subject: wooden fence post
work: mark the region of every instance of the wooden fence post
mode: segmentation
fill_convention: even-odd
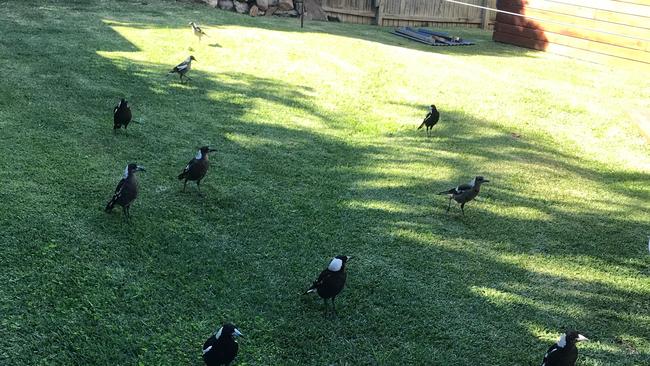
[[[384,5],[384,0],[374,0],[373,2],[376,9],[375,21],[376,25],[381,26],[382,26],[383,21]]]
[[[481,29],[488,29],[489,25],[489,14],[488,10],[484,9],[481,9],[480,17],[481,21],[480,25]],[[482,6],[487,7],[488,5],[488,0],[482,0],[481,5]]]

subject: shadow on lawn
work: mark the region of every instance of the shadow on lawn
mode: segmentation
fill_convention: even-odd
[[[149,8],[131,4],[133,11],[128,11],[128,21],[123,17],[110,16],[117,25],[128,22],[129,26],[142,29],[164,27],[172,27],[182,29],[188,29],[188,22],[193,20],[208,30],[215,28],[231,26],[258,28],[283,32],[310,33],[322,33],[334,35],[346,38],[352,38],[415,50],[459,56],[477,56],[484,55],[502,57],[530,57],[535,51],[491,41],[491,32],[483,31],[478,29],[458,28],[448,28],[440,30],[468,39],[474,40],[477,44],[472,46],[444,47],[433,47],[425,45],[391,34],[392,27],[380,27],[365,25],[311,21],[305,23],[305,27],[301,29],[299,19],[271,17],[251,17],[207,7],[203,4],[187,3],[181,8],[186,12],[181,15],[176,14],[173,18],[166,17],[166,22],[162,24],[153,22],[151,15],[161,13],[154,10],[150,15]],[[179,6],[175,5],[166,12],[170,13],[178,10]]]
[[[352,363],[416,363],[422,360],[457,365],[487,363],[501,356],[506,364],[537,363],[550,343],[533,338],[535,329],[553,333],[574,326],[604,344],[623,334],[643,338],[648,293],[601,281],[588,281],[534,271],[508,260],[508,256],[536,255],[548,259],[584,261],[578,268],[600,261],[622,268],[622,276],[647,274],[647,260],[635,259],[640,251],[627,246],[642,234],[647,207],[617,203],[617,198],[645,199],[644,191],[628,191],[625,183],[599,186],[607,194],[601,199],[613,210],[597,209],[587,203],[523,193],[500,172],[481,172],[494,180],[462,218],[456,209],[444,215],[445,199],[434,194],[459,182],[434,177],[425,181],[415,175],[399,176],[376,168],[387,165],[436,164],[445,166],[462,182],[472,177],[485,161],[541,167],[524,186],[533,187],[536,173],[548,178],[576,175],[585,183],[642,182],[643,176],[622,171],[592,170],[580,165],[580,158],[549,147],[532,138],[514,139],[496,123],[445,110],[445,118],[457,123],[440,123],[431,139],[410,130],[363,144],[352,144],[333,136],[331,123],[342,116],[317,109],[307,87],[241,73],[212,75],[193,70],[191,84],[179,85],[175,76],[166,77],[167,65],[111,60],[84,51],[74,72],[53,76],[50,70],[70,65],[66,53],[76,50],[75,42],[65,42],[44,66],[37,58],[27,66],[56,80],[48,90],[29,90],[48,104],[55,127],[24,126],[31,138],[56,140],[67,149],[43,151],[50,165],[78,165],[84,168],[48,172],[58,195],[79,218],[54,226],[39,212],[59,209],[45,205],[31,209],[29,197],[11,196],[8,206],[26,207],[15,227],[47,226],[47,233],[77,246],[65,254],[67,282],[50,282],[46,265],[32,283],[52,285],[53,292],[24,294],[22,308],[52,316],[31,332],[55,337],[67,363],[133,363],[159,360],[166,356],[199,364],[198,345],[220,317],[241,319],[242,330],[267,321],[283,334],[259,334],[242,360],[299,362],[327,352],[328,345],[340,348],[340,338],[348,341],[347,356]],[[342,319],[334,340],[305,327],[320,309],[308,300],[300,302],[298,293],[312,278],[323,259],[342,251],[359,257],[350,267],[350,285],[341,302]],[[128,226],[101,211],[125,162],[133,160],[146,164],[150,172],[140,177],[142,194],[132,210],[135,224]],[[214,143],[219,150],[205,185],[206,199],[177,193],[181,186],[174,177],[201,143]],[[134,101],[134,116],[146,119],[126,136],[111,134],[110,112],[116,98],[125,93]],[[107,26],[98,33],[83,33],[104,50],[133,50],[133,46]],[[486,208],[492,206],[533,209],[544,214],[543,219],[508,216]],[[298,108],[302,117],[320,122],[320,129],[291,123],[287,108]],[[91,95],[83,109],[71,115],[61,99]],[[275,106],[277,115],[251,119],[260,103]],[[38,40],[22,41],[21,50],[34,53],[47,46]],[[629,365],[646,360],[648,353],[626,354]],[[615,361],[623,351],[597,351],[598,356]],[[381,179],[405,184],[371,187],[366,184]],[[395,211],[366,205],[375,201],[403,208]],[[357,329],[376,338],[372,345],[355,333]],[[224,14],[239,25],[256,21]],[[107,355],[95,345],[110,344],[115,351]],[[79,30],[72,25],[62,30],[70,37]],[[20,354],[35,354],[40,350],[26,346]],[[615,236],[621,248],[602,241]],[[44,233],[27,240],[50,241]],[[252,354],[257,346],[272,356]],[[124,269],[107,273],[114,262]],[[547,242],[548,237],[561,238],[564,242]],[[178,339],[179,334],[196,336]]]

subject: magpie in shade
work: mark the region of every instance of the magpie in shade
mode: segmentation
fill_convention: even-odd
[[[324,300],[325,306],[325,315],[327,312],[328,306],[327,299],[331,299],[334,313],[336,315],[335,298],[343,289],[345,285],[347,275],[345,269],[346,264],[352,258],[348,256],[337,256],[332,259],[328,267],[321,272],[318,278],[305,293],[306,294],[316,292]]]
[[[114,109],[114,132],[119,129],[123,126],[126,131],[129,123],[131,122],[132,116],[131,110],[126,100],[122,98],[119,103]]]
[[[196,155],[186,166],[183,170],[178,176],[178,180],[184,180],[183,192],[185,190],[187,181],[196,181],[197,187],[200,194],[200,182],[205,176],[209,167],[208,153],[216,151],[215,149],[211,149],[207,146],[202,146]]]
[[[207,36],[207,35],[196,23],[192,22],[190,22],[189,25],[191,25],[194,35],[198,37],[200,43],[202,36]]]
[[[193,55],[188,57],[188,58],[184,60],[184,61],[173,68],[168,74],[178,73],[179,74],[181,83],[183,82],[184,75],[186,79],[191,80],[190,78],[185,75],[191,70],[191,65],[192,61],[196,61],[196,60]]]
[[[106,204],[105,211],[110,213],[116,204],[122,206],[124,217],[126,220],[130,219],[130,206],[137,197],[138,195],[138,185],[135,176],[135,172],[140,171],[145,171],[145,168],[133,163],[129,163],[125,169],[123,174],[123,178],[119,181],[114,194],[110,201]]]
[[[558,342],[550,347],[544,356],[541,366],[575,366],[578,355],[578,351],[576,345],[577,342],[584,341],[588,341],[588,338],[587,338],[576,331],[570,330],[560,336]]]
[[[461,209],[464,216],[464,205],[468,202],[472,200],[479,194],[481,185],[490,181],[485,179],[481,176],[477,176],[473,179],[467,184],[462,184],[456,187],[449,190],[438,193],[440,195],[445,195],[445,194],[449,196],[449,204],[447,210],[447,213],[450,209],[452,199],[461,204]]]
[[[422,123],[418,128],[418,130],[422,128],[424,126],[426,126],[427,137],[430,133],[431,129],[438,123],[440,115],[435,105],[433,104],[429,107],[429,111],[426,116]]]
[[[231,323],[226,323],[218,330],[214,334],[207,339],[202,348],[204,362],[207,366],[228,365],[232,362],[237,355],[239,346],[234,338],[238,336],[243,336],[241,332]]]

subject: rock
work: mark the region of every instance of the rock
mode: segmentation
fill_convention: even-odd
[[[220,9],[227,10],[232,10],[234,6],[233,1],[231,0],[218,0],[218,6]]]
[[[252,5],[254,6],[251,6],[249,13],[250,16],[255,17],[259,15],[259,9],[256,5]]]
[[[305,14],[305,20],[314,20],[325,21],[327,20],[327,16],[323,10],[321,4],[321,0],[304,0]]]
[[[268,6],[271,7],[277,7],[279,2],[279,0],[268,0]]]
[[[278,7],[279,10],[282,11],[288,11],[294,8],[293,1],[294,0],[279,0]]]
[[[287,11],[277,10],[274,14],[274,15],[286,17],[296,17],[299,15],[297,11],[292,9],[293,10],[285,10]]]
[[[249,9],[248,3],[245,2],[235,1],[234,2],[235,11],[243,14],[248,13]]]
[[[269,7],[267,11],[265,12],[265,16],[270,16],[274,14],[277,10],[277,7]]]
[[[258,6],[259,10],[265,11],[268,9],[269,5],[269,1],[267,0],[256,0],[257,8]]]
[[[213,7],[217,7],[219,2],[219,0],[203,0],[206,4]]]

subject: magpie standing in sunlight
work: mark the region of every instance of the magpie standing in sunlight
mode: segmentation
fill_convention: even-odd
[[[114,132],[119,129],[123,126],[126,131],[129,123],[131,122],[132,116],[131,110],[126,100],[122,98],[118,105],[114,109],[114,127],[113,125]]]
[[[186,166],[183,170],[178,176],[178,180],[184,180],[183,191],[185,191],[187,181],[196,181],[198,192],[200,193],[200,182],[205,176],[209,167],[208,154],[217,150],[211,149],[207,146],[202,146],[199,150],[196,155]]]
[[[324,299],[325,307],[325,314],[327,314],[328,305],[327,300],[331,298],[334,314],[336,314],[335,302],[335,298],[343,289],[345,285],[347,275],[346,272],[346,264],[352,258],[348,256],[337,256],[332,259],[328,267],[321,272],[318,278],[305,293],[306,294],[316,292],[320,297]]]
[[[558,342],[550,347],[544,356],[541,366],[574,366],[578,356],[578,351],[576,345],[577,342],[588,341],[588,338],[578,333],[577,331],[569,330],[560,336]]]
[[[438,123],[440,115],[435,105],[433,104],[429,107],[429,111],[426,116],[422,123],[418,128],[418,130],[422,128],[424,126],[426,126],[426,132],[428,137],[430,134],[430,130]]]
[[[188,58],[184,60],[184,61],[173,68],[168,74],[178,73],[179,74],[181,83],[183,83],[183,77],[185,76],[186,79],[191,80],[190,78],[185,75],[191,70],[191,65],[192,61],[198,61],[193,57],[195,56],[189,56]]]
[[[237,355],[239,346],[234,337],[243,336],[241,332],[231,323],[225,323],[222,327],[215,332],[215,334],[209,337],[204,344],[202,349],[204,362],[207,366],[228,365],[232,362]]]
[[[207,35],[196,23],[192,22],[190,22],[189,25],[191,25],[194,35],[198,37],[200,43],[202,36],[207,36]]]
[[[445,195],[445,194],[449,196],[449,204],[447,210],[447,213],[450,209],[452,199],[461,204],[461,209],[464,216],[464,205],[468,202],[472,200],[479,194],[481,185],[490,181],[485,179],[481,176],[477,176],[468,183],[470,184],[462,184],[456,187],[449,190],[438,193],[440,195]]]
[[[145,171],[144,167],[131,163],[124,169],[123,178],[119,181],[114,194],[110,201],[106,204],[105,211],[110,213],[116,204],[122,206],[125,221],[130,219],[130,206],[137,197],[138,195],[138,185],[134,174],[138,171]]]

